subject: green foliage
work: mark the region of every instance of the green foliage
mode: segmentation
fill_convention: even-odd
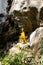
[[[26,49],[24,47],[22,50],[21,48],[21,53],[17,54],[12,55],[14,56],[10,55],[6,55],[3,59],[2,57],[1,63],[2,61],[3,65],[29,65],[31,60],[30,57],[28,60],[27,57],[27,53],[23,52],[26,51],[28,49],[24,50]],[[27,52],[28,52],[29,51],[27,51]],[[28,61],[29,61],[29,62],[28,63]]]
[[[4,60],[2,59],[4,58],[0,57],[0,61]]]
[[[26,64],[22,62],[22,57],[19,53],[18,55],[16,54],[13,56],[5,56],[2,62],[3,62],[3,65],[24,65]]]
[[[2,65],[38,65],[38,63],[40,63],[40,65],[43,65],[43,60],[41,63],[39,62],[37,63],[34,58],[30,58],[26,57],[28,55],[24,55],[21,53],[19,54],[15,54],[14,56],[10,55],[5,56],[4,58],[0,58],[0,60],[2,63]]]
[[[28,57],[29,53],[30,55],[31,53],[30,49],[26,47],[27,48],[22,48],[21,51],[21,53],[12,55],[7,55],[3,58],[0,57],[0,61],[2,62],[2,65],[40,65],[38,64],[43,65],[43,60],[39,60],[41,61],[37,60],[37,62],[34,57]],[[40,53],[38,56],[38,59],[41,59],[42,58]],[[40,48],[42,49],[43,48],[42,44]]]
[[[41,43],[40,51],[40,55],[43,55],[43,40]]]

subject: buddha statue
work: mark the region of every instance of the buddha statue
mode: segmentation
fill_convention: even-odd
[[[20,30],[22,31],[20,36],[19,37],[20,41],[21,39],[24,44],[28,43],[27,42],[27,36],[26,36],[23,28]]]

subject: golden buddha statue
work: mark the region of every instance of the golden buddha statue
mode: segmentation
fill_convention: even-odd
[[[23,28],[20,30],[22,31],[20,37],[19,35],[19,39],[22,39],[24,41],[22,42],[26,44],[27,42],[26,38],[27,40],[27,36],[26,36]]]

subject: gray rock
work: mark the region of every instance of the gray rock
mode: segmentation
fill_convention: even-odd
[[[41,45],[42,45],[43,39],[43,27],[40,27],[36,29],[30,36],[30,46],[32,50],[32,52],[34,55],[35,56],[37,52],[38,52]]]
[[[43,5],[43,0],[13,0],[11,8],[9,14],[15,10],[18,11],[22,12],[26,12],[29,11],[29,7],[36,7],[38,10],[39,12],[41,7],[42,9]],[[34,5],[33,6],[33,4],[34,4]]]
[[[36,29],[38,27],[37,20],[37,16],[38,12],[37,7],[33,6],[31,7],[30,3],[31,5],[31,0],[19,0],[21,1],[17,0],[13,0],[9,13],[10,14],[12,14],[14,19],[20,24],[21,23],[23,25],[25,32],[29,32],[29,33]],[[34,0],[32,0],[33,1],[34,3]],[[36,2],[37,1],[35,1],[35,2]]]
[[[30,44],[31,46],[35,44],[37,44],[37,42],[42,41],[43,35],[43,27],[40,27],[38,28],[33,32],[32,33],[30,36]]]

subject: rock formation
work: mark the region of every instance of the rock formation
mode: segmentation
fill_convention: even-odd
[[[17,0],[13,0],[11,8],[9,13],[13,12],[14,10],[22,12],[26,12],[29,11],[29,7],[36,7],[38,10],[39,11],[41,10],[39,9],[43,7],[43,0],[39,1],[41,0],[19,0],[21,1]],[[34,5],[33,6],[33,4],[34,4]]]
[[[27,44],[23,44],[23,42],[22,41],[17,43],[18,44],[16,44],[10,49],[9,50],[9,54],[13,55],[14,53],[18,53],[17,54],[21,52],[19,51],[23,48],[27,48],[30,44],[30,49],[32,53],[33,56],[35,57],[37,54],[37,52],[41,53],[39,51],[42,44],[43,46],[43,27],[40,27],[38,28],[33,32],[32,33],[30,36],[30,42],[27,42]],[[18,52],[15,51],[19,50],[18,51]],[[28,50],[29,50],[29,49],[28,48]]]
[[[12,41],[18,41],[20,31],[18,30],[20,30],[19,27],[18,23],[12,20],[11,17],[12,16],[6,17],[9,18],[5,20],[7,21],[1,23],[0,32],[0,45],[1,43],[0,48],[4,48],[3,47],[5,48],[8,43],[8,42],[12,42],[10,45],[14,42]],[[3,40],[3,41],[2,42],[2,40]],[[4,47],[4,45],[5,45],[5,46]]]
[[[37,1],[37,0],[10,0],[10,1],[8,0],[8,7],[7,7],[7,12],[8,12],[7,16],[6,16],[4,21],[5,21],[4,23],[1,23],[1,27],[0,27],[1,29],[0,29],[1,31],[0,31],[0,34],[1,34],[1,43],[6,44],[7,42],[9,42],[9,41],[13,41],[19,38],[20,29],[19,26],[22,26],[24,29],[25,32],[30,34],[31,32],[33,32],[37,27],[39,27],[40,21],[43,21],[43,15],[42,14],[43,14],[43,8],[41,8],[43,5],[42,3],[43,3],[43,0],[39,1],[39,0]],[[41,13],[39,14],[39,19],[37,18],[38,17],[38,13]],[[41,11],[39,12],[39,10]],[[40,8],[38,9],[38,8]],[[35,4],[34,3],[35,3]],[[34,4],[34,5],[33,4]],[[41,9],[41,10],[40,9]],[[3,41],[2,41],[3,40]]]
[[[33,54],[36,55],[37,52],[42,43],[43,39],[43,27],[40,27],[36,29],[30,36],[30,46],[32,49]]]
[[[29,33],[36,29],[38,27],[37,20],[38,11],[37,7],[33,6],[31,7],[30,3],[31,5],[31,1],[29,0],[19,0],[21,1],[17,0],[13,0],[11,7],[9,11],[9,15],[12,14],[14,19],[18,21],[17,22],[20,24],[21,23],[23,25],[25,32],[29,32]],[[35,0],[34,2],[36,2]]]

